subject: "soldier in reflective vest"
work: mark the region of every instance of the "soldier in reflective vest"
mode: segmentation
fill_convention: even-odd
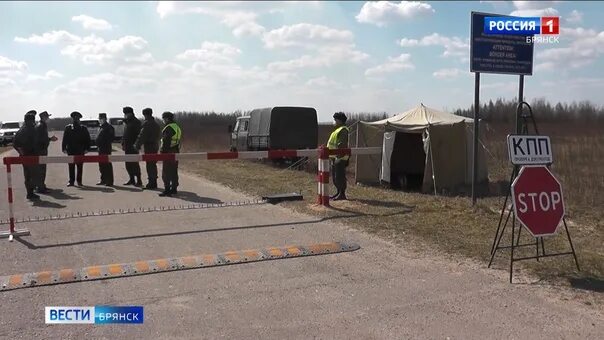
[[[179,153],[182,135],[181,129],[174,121],[174,115],[170,112],[164,112],[162,115],[162,119],[164,120],[165,126],[162,131],[161,143],[160,148],[160,153]],[[164,183],[164,191],[158,195],[163,197],[167,196],[172,196],[177,194],[178,180],[178,161],[163,161],[162,168],[162,179]]]
[[[347,200],[345,192],[347,187],[346,170],[349,163],[349,156],[330,155],[331,165],[331,170],[334,184],[337,190],[335,195],[329,197],[333,200]],[[345,114],[341,112],[337,112],[333,116],[335,123],[335,129],[330,136],[326,147],[331,150],[333,149],[348,148],[348,138],[349,130],[345,125],[347,118]]]

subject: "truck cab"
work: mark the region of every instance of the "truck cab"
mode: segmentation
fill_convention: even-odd
[[[231,151],[238,151],[236,150],[242,151],[247,150],[248,146],[248,138],[249,130],[250,116],[241,116],[243,117],[238,117],[235,126],[231,132],[231,145],[230,147]]]

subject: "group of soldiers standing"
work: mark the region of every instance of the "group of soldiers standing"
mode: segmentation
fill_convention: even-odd
[[[163,130],[153,116],[152,109],[147,108],[142,111],[145,118],[143,123],[135,117],[133,107],[123,107],[125,129],[121,143],[122,149],[126,154],[138,154],[142,147],[144,154],[169,153],[179,153],[182,135],[180,127],[174,120],[174,115],[166,110],[162,115],[165,125]],[[36,110],[31,110],[25,114],[24,123],[16,135],[13,144],[20,156],[43,156],[48,155],[49,142],[58,140],[55,136],[49,137],[47,123],[50,115],[45,111],[39,114],[40,119],[37,125],[35,122]],[[92,142],[88,129],[79,122],[82,116],[78,111],[71,112],[72,123],[65,127],[62,143],[62,152],[68,155],[83,155],[90,151]],[[45,186],[46,170],[46,164],[33,165],[23,164],[23,170],[28,200],[36,200],[41,197],[35,193],[47,194],[50,190]],[[98,117],[100,130],[95,141],[99,155],[111,155],[113,150],[112,146],[115,135],[114,127],[108,122],[106,113],[100,113]],[[162,176],[164,190],[158,196],[171,196],[177,194],[178,180],[178,161],[162,161]],[[138,162],[126,162],[126,169],[130,179],[123,185],[143,186],[140,167]],[[112,163],[108,162],[99,163],[100,181],[96,185],[114,186],[114,180]],[[69,180],[67,186],[82,185],[83,163],[68,163]],[[146,166],[148,181],[144,188],[148,189],[156,189],[158,174],[156,161],[147,161]]]

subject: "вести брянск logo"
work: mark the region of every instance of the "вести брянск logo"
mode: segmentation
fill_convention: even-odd
[[[53,306],[49,307],[45,307],[45,323],[48,324],[134,324],[142,324],[144,320],[144,312],[142,306],[96,306],[92,307],[88,306],[81,307],[65,306]]]

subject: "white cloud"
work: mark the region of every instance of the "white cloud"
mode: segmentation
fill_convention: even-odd
[[[0,72],[5,71],[22,71],[26,70],[28,66],[26,62],[13,60],[3,56],[0,56]]]
[[[220,15],[223,18],[221,22],[227,26],[232,29],[233,34],[237,37],[246,36],[259,36],[265,32],[265,28],[256,22],[257,15],[252,12],[247,12],[237,11],[235,12],[227,12]]]
[[[115,96],[119,96],[125,93],[135,93],[141,91],[147,92],[153,89],[158,85],[158,81],[144,77],[135,77],[118,75],[113,73],[100,73],[95,75],[80,77],[75,79],[57,87],[53,92],[58,95],[90,95],[107,94]]]
[[[112,29],[112,25],[107,21],[102,19],[94,18],[90,16],[86,15],[80,15],[72,17],[72,21],[81,23],[84,29],[93,30],[108,30]]]
[[[560,36],[567,41],[569,41],[569,45],[564,47],[549,48],[536,54],[536,60],[540,63],[548,66],[541,66],[541,70],[550,70],[568,68],[569,65],[572,68],[579,68],[591,64],[597,59],[604,55],[604,31],[598,32],[592,29],[576,28],[568,28],[562,27]]]
[[[399,56],[395,57],[389,57],[385,63],[370,68],[365,71],[365,75],[369,77],[380,76],[385,74],[390,73],[398,72],[404,70],[411,70],[415,68],[414,64],[410,61],[411,57],[410,54],[403,53]]]
[[[321,46],[339,44],[348,44],[352,43],[354,36],[352,32],[347,30],[340,30],[321,25],[305,23],[301,23],[293,25],[286,26],[266,32],[263,37],[264,42],[266,47],[272,49],[286,47],[292,47],[315,48]]]
[[[517,9],[509,15],[516,16],[532,17],[547,16],[558,16],[559,13],[553,6],[561,1],[512,1],[513,5]]]
[[[566,20],[568,23],[577,24],[582,22],[584,13],[581,12],[577,10],[573,10],[570,14],[566,19]]]
[[[231,29],[233,34],[237,37],[248,36],[259,36],[265,32],[265,28],[256,22],[258,15],[251,10],[245,10],[246,6],[245,2],[229,1],[221,1],[200,3],[198,2],[182,2],[160,1],[155,9],[162,19],[169,15],[176,14],[194,13],[206,15],[219,19],[221,22]]]
[[[58,31],[45,32],[41,35],[34,34],[27,38],[19,37],[15,37],[14,41],[21,43],[28,43],[42,45],[49,45],[59,43],[71,43],[76,42],[81,40],[81,38],[66,31],[62,30]]]
[[[117,68],[116,73],[123,76],[142,78],[148,77],[161,80],[161,79],[169,77],[180,77],[186,69],[184,66],[173,62],[165,61],[160,62],[139,64],[121,66]]]
[[[455,68],[443,68],[433,72],[433,77],[434,77],[438,79],[450,79],[457,78],[461,73],[462,75],[464,71],[460,70],[462,69]]]
[[[341,63],[359,63],[365,60],[370,56],[365,53],[355,50],[351,46],[346,46],[331,48],[320,48],[317,55],[302,55],[301,57],[285,61],[276,61],[268,64],[267,69],[273,71],[290,71],[300,69],[326,67]]]
[[[310,87],[337,87],[339,84],[335,81],[325,76],[320,76],[322,77],[318,77],[310,79],[306,82],[306,85]]]
[[[139,61],[148,62],[153,57],[147,53],[142,53],[148,44],[146,40],[141,37],[128,35],[112,40],[107,41],[104,39],[93,34],[85,37],[78,36],[65,31],[52,31],[38,35],[34,34],[28,38],[16,37],[15,42],[38,44],[39,45],[61,44],[65,45],[61,50],[61,54],[80,60],[87,64],[104,63],[115,60],[121,60],[133,62]]]
[[[399,3],[387,1],[371,1],[365,3],[356,17],[357,22],[374,24],[378,26],[385,26],[389,23],[398,22],[421,16],[433,14],[435,11],[430,4],[414,1],[402,1]]]
[[[469,45],[468,40],[457,37],[449,37],[443,36],[437,33],[433,33],[418,40],[416,39],[412,39],[404,38],[399,41],[399,45],[403,47],[428,46],[440,46],[444,47],[443,56],[447,57],[451,56],[462,57],[467,57],[469,54]]]
[[[75,59],[79,59],[88,64],[93,64],[98,63],[102,64],[112,60],[129,58],[130,56],[139,55],[142,50],[146,48],[148,44],[146,40],[137,36],[126,36],[113,40],[106,41],[102,38],[92,35],[82,38],[76,42],[68,45],[61,50],[61,54],[66,55]]]
[[[32,82],[30,81],[45,80],[49,80],[55,78],[64,78],[63,74],[60,73],[54,70],[49,70],[43,75],[41,75],[31,74],[27,76],[26,81]]]
[[[191,49],[175,56],[179,60],[199,61],[212,62],[232,62],[234,58],[241,54],[241,50],[238,48],[229,44],[217,42],[204,41],[200,49]]]

